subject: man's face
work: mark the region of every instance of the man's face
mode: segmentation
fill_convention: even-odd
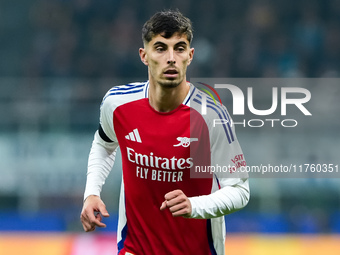
[[[161,86],[170,88],[178,86],[186,77],[187,66],[190,64],[193,57],[194,49],[190,47],[189,41],[187,39],[186,35],[180,35],[176,33],[170,38],[165,38],[160,35],[156,35],[152,40],[144,45],[146,47],[139,50],[142,62],[149,67],[149,79],[161,85]]]

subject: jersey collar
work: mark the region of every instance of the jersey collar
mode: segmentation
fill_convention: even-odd
[[[190,86],[189,92],[188,93],[182,104],[189,106],[190,106],[190,100],[193,94],[196,89],[194,85],[189,82],[187,82],[187,85]],[[143,94],[144,92],[144,97],[147,98],[148,98],[149,94],[149,81],[146,81],[145,84]]]
[[[144,97],[147,98],[148,98],[149,92],[149,81],[146,81],[145,84],[143,94],[144,92]]]

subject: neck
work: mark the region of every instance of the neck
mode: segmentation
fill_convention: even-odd
[[[151,79],[150,81],[149,94],[149,102],[152,108],[153,107],[156,111],[163,112],[169,112],[175,109],[180,105],[181,105],[190,89],[185,80],[184,78],[183,82],[176,87],[172,88],[165,88],[155,82],[154,83]]]

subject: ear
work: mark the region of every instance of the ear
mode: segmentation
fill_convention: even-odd
[[[192,61],[194,53],[194,48],[191,48],[189,54],[189,59],[187,65],[191,65],[190,64]]]
[[[140,48],[139,50],[139,54],[142,62],[147,66],[148,66],[148,63],[147,56],[146,52],[144,48]]]

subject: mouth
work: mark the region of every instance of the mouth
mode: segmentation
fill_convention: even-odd
[[[166,76],[164,77],[170,78],[174,78],[178,76],[178,71],[175,69],[169,69],[164,72],[162,73]]]

